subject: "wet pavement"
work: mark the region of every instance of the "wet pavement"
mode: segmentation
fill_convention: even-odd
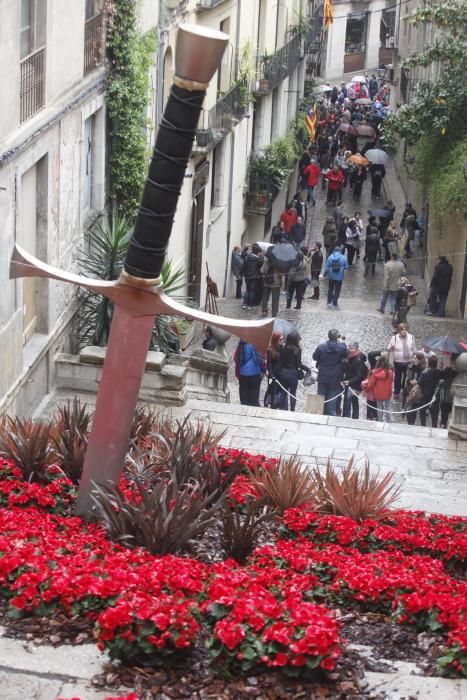
[[[363,248],[360,260],[355,259],[354,266],[347,270],[337,311],[326,307],[327,280],[320,280],[321,298],[318,302],[305,298],[301,310],[285,309],[286,297],[281,294],[279,316],[295,323],[302,338],[304,364],[312,364],[311,357],[316,346],[326,338],[329,328],[337,328],[347,341],[358,341],[363,352],[387,348],[392,334],[392,316],[387,303],[385,316],[377,312],[383,281],[383,262],[377,263],[375,277],[364,278]],[[434,335],[449,335],[457,339],[467,338],[466,322],[454,319],[430,317],[423,314],[426,297],[425,283],[419,273],[421,267],[419,249],[414,249],[414,257],[407,261],[408,275],[419,293],[416,306],[410,311],[408,319],[410,330],[416,338],[417,347],[422,348],[424,339]],[[316,206],[309,209],[310,214],[307,229],[309,242],[322,241],[322,231],[326,217],[332,215],[332,206],[326,206],[326,193],[319,188]],[[360,210],[365,228],[368,221],[367,210],[373,206],[381,206],[386,200],[373,201],[371,197],[371,181],[364,183],[361,199],[357,202],[353,202],[351,189],[344,190],[343,205],[343,215],[353,216],[356,210]],[[262,318],[260,307],[250,310],[243,310],[241,301],[230,298],[218,300],[220,314],[247,320]],[[238,386],[232,365],[229,379],[231,386],[231,402],[238,402]],[[305,391],[299,384],[297,410],[302,410]],[[227,349],[232,356],[237,339],[233,338],[228,342]],[[398,225],[402,215],[401,204],[396,210],[395,220]],[[401,407],[396,403],[394,411]],[[400,203],[393,197],[395,204]]]

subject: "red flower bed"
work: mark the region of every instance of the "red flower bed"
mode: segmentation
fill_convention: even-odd
[[[311,673],[315,668],[332,669],[339,652],[338,626],[333,614],[333,607],[380,611],[393,616],[393,622],[415,624],[421,629],[436,629],[445,634],[448,651],[440,660],[440,666],[467,675],[467,583],[454,576],[450,568],[467,559],[467,519],[405,511],[379,522],[367,520],[361,523],[334,516],[322,516],[299,509],[286,510],[281,536],[271,545],[257,549],[243,567],[230,560],[209,566],[193,559],[173,556],[156,557],[141,549],[127,549],[108,540],[102,527],[84,524],[79,518],[61,515],[74,499],[73,489],[57,468],[50,471],[51,482],[43,486],[23,483],[13,464],[2,462],[0,468],[0,593],[18,615],[51,615],[57,610],[68,615],[85,615],[95,622],[99,647],[127,663],[161,663],[189,652],[196,643],[201,626],[208,632],[207,643],[214,667],[232,673],[249,671],[254,668],[277,667],[288,674]],[[249,486],[247,470],[265,458],[244,456],[245,472],[232,486],[231,497],[242,504]],[[239,453],[227,449],[221,451],[224,469]],[[274,459],[266,462],[273,469]]]

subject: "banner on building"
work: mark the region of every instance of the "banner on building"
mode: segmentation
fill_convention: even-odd
[[[324,18],[323,25],[323,32],[327,31],[329,25],[333,23],[333,15],[332,0],[325,0],[324,4],[323,17]]]
[[[305,117],[305,125],[309,133],[311,143],[315,141],[317,116],[316,109],[316,102]]]

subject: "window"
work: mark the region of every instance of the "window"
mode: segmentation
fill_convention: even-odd
[[[22,59],[46,45],[46,0],[21,0],[20,46],[20,57]]]
[[[366,13],[354,13],[347,16],[345,44],[345,53],[348,54],[364,53],[366,49],[367,27],[367,22],[368,18]]]

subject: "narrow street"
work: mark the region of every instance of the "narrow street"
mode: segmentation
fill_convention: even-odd
[[[326,307],[327,279],[320,281],[321,297],[318,302],[309,300],[306,294],[301,311],[285,309],[285,295],[281,295],[279,316],[295,323],[302,337],[304,364],[312,364],[312,354],[317,345],[327,338],[329,328],[337,328],[348,341],[358,341],[363,352],[386,348],[392,333],[392,318],[388,302],[384,316],[377,311],[383,282],[383,262],[377,263],[375,277],[363,278],[364,266],[362,249],[360,260],[355,259],[354,266],[347,270],[337,311]],[[448,335],[460,339],[465,336],[465,324],[462,320],[426,316],[423,312],[426,300],[425,282],[420,275],[421,266],[419,257],[421,249],[413,247],[414,255],[408,262],[408,275],[418,292],[417,304],[410,312],[408,319],[410,331],[416,337],[417,347],[422,348],[424,338],[435,335]],[[322,241],[322,231],[326,217],[332,215],[332,207],[326,205],[326,192],[322,190],[320,183],[315,209],[311,208],[307,229],[309,242]],[[369,179],[364,185],[360,202],[352,201],[352,191],[348,188],[344,190],[343,213],[350,217],[359,209],[366,227],[368,219],[367,209],[383,205],[386,200],[383,196],[377,203],[371,200],[371,183]],[[219,313],[229,316],[249,319],[262,318],[260,306],[250,311],[241,309],[242,303],[235,299],[219,299]],[[396,206],[395,222],[398,228],[405,203],[402,198],[402,192],[392,162],[388,169],[386,188]],[[237,382],[232,363],[230,371],[231,402],[239,402]],[[305,391],[303,385],[299,384],[297,395],[297,410],[303,410]],[[227,343],[228,350],[232,355],[237,342],[234,338]],[[398,403],[393,410],[401,410]],[[262,382],[264,391],[266,382]],[[311,391],[316,392],[316,385]],[[363,408],[362,417],[366,415]]]

